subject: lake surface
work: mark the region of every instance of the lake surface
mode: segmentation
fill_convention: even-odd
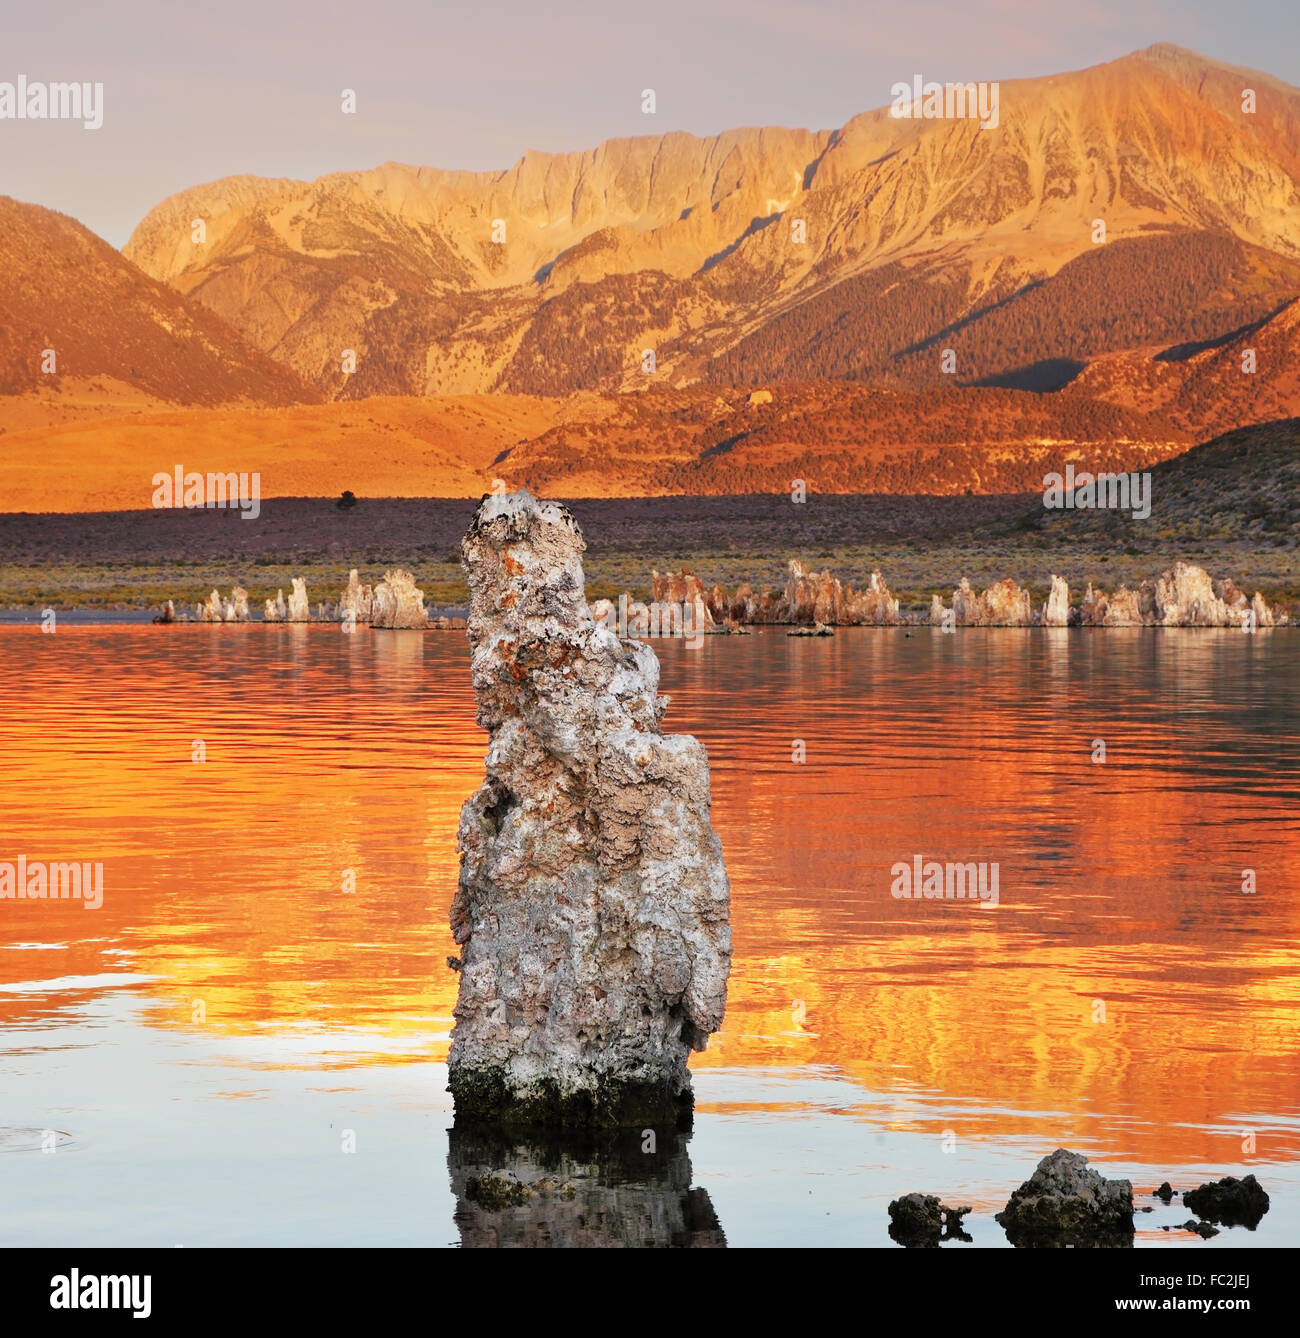
[[[1065,1145],[1135,1186],[1139,1246],[1300,1245],[1300,632],[1187,631],[843,630],[831,640],[788,639],[780,629],[687,645],[657,640],[670,729],[698,734],[711,755],[714,813],[732,883],[735,958],[724,1030],[692,1061],[698,1107],[691,1139],[638,1148],[503,1148],[452,1125],[445,1064],[457,976],[446,966],[459,804],[481,781],[485,736],[476,728],[462,634],[358,632],[320,626],[61,626],[56,634],[0,626],[0,860],[102,861],[103,905],[0,899],[0,1245],[453,1244],[500,1239],[662,1239],[699,1244],[888,1245],[886,1203],[913,1189],[972,1206],[965,1249],[1008,1244],[992,1215],[1047,1152]],[[1262,1223],[1208,1240],[1161,1228],[1190,1216],[1145,1195],[1164,1178],[1180,1189],[1251,1170],[1273,1197]],[[550,1165],[608,1195],[609,1220],[542,1197],[499,1222],[466,1198],[469,1174]],[[998,864],[999,902],[895,899],[891,867],[915,858]]]

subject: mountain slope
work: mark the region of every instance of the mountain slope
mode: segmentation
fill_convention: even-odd
[[[1156,411],[1170,422],[1190,431],[1217,419],[1245,426],[1300,416],[1300,301],[1294,300],[1221,338],[1099,358],[1071,384],[1075,392],[1123,407]]]
[[[241,401],[280,404],[318,399],[319,393],[305,385],[292,370],[250,345],[244,337],[201,304],[188,302],[173,289],[145,275],[119,253],[75,221],[43,208],[0,196],[0,395],[56,389],[62,379],[107,378],[156,400],[187,404],[212,404]],[[53,373],[43,371],[47,350],[53,350]]]
[[[1043,510],[1040,506],[1026,516],[1021,527],[1084,544],[1103,533],[1112,537],[1118,547],[1138,546],[1156,552],[1207,541],[1240,544],[1243,554],[1259,554],[1269,549],[1289,550],[1293,560],[1300,541],[1300,417],[1241,428],[1204,443],[1152,468],[1150,516],[1141,520],[1121,511]],[[1291,577],[1295,582],[1296,568],[1292,560]]]
[[[961,379],[1050,387],[1076,370],[1058,366],[1153,343],[1218,338],[1300,292],[1300,91],[1262,74],[1239,71],[1174,47],[1158,46],[1085,71],[1002,85],[998,127],[984,130],[973,120],[904,120],[878,108],[831,132],[750,128],[703,139],[684,134],[609,141],[584,154],[526,155],[503,173],[457,173],[396,165],[302,182],[231,178],[165,200],[136,228],[125,253],[146,271],[202,302],[333,398],[491,390],[552,394],[645,387],[644,350],[656,351],[655,381],[752,383],[765,378],[886,375],[914,385],[934,384],[938,348],[954,347]],[[1119,322],[1079,310],[1078,292],[1101,285],[1125,313]],[[1186,291],[1172,292],[1153,277],[1170,261],[1183,265]],[[1242,112],[1242,87],[1256,89],[1258,111]],[[359,354],[355,375],[342,371],[343,350]],[[206,221],[206,242],[191,240],[196,218]],[[1106,221],[1106,245],[1092,240],[1097,218]]]

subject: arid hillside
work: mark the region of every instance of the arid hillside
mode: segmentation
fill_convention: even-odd
[[[303,383],[291,368],[265,354],[204,305],[187,301],[172,288],[143,274],[130,261],[74,220],[44,208],[0,196],[0,397],[23,395],[58,396],[66,379],[74,393],[98,377],[105,398],[126,394],[142,400],[186,404],[254,403],[275,405],[318,400],[321,393]]]
[[[259,472],[263,497],[338,497],[345,488],[359,497],[479,497],[498,480],[551,496],[608,497],[790,492],[798,478],[809,493],[997,494],[1039,489],[1044,472],[1065,468],[1141,468],[1185,450],[1196,438],[1162,417],[1068,394],[1045,396],[999,388],[890,390],[849,383],[781,383],[756,392],[698,386],[630,395],[397,397],[278,408],[173,409],[146,404],[123,410],[104,389],[105,406],[92,414],[89,389],[62,415],[46,401],[0,397],[0,497],[5,511],[105,511],[149,506],[154,473],[173,470]]]

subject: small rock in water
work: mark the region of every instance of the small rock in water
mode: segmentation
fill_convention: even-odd
[[[1164,1181],[1157,1189],[1153,1191],[1153,1196],[1162,1199],[1167,1205],[1175,1193],[1168,1181]]]
[[[995,1215],[1013,1245],[1019,1247],[1100,1247],[1132,1245],[1134,1231],[1131,1182],[1124,1180],[1107,1180],[1088,1166],[1085,1156],[1059,1148],[1040,1162],[1033,1175],[1014,1192],[1003,1211]]]
[[[891,1221],[888,1233],[892,1239],[908,1248],[937,1248],[942,1240],[955,1239],[969,1242],[973,1238],[963,1231],[961,1219],[972,1210],[969,1205],[955,1208],[942,1203],[937,1196],[913,1192],[891,1202],[887,1207]]]
[[[1182,1224],[1182,1228],[1200,1235],[1204,1240],[1220,1234],[1217,1228],[1204,1221],[1189,1220]]]
[[[1270,1207],[1269,1196],[1251,1173],[1243,1178],[1228,1177],[1201,1185],[1198,1189],[1185,1192],[1183,1198],[1184,1204],[1201,1218],[1227,1226],[1241,1225],[1253,1229]]]

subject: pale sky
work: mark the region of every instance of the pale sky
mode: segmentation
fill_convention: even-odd
[[[0,193],[67,212],[119,247],[151,206],[184,187],[239,173],[306,178],[394,161],[448,168],[505,169],[529,149],[559,153],[592,147],[604,138],[684,130],[703,135],[746,124],[835,128],[859,112],[888,104],[891,84],[919,73],[927,80],[1005,80],[1082,68],[1164,40],[1300,85],[1300,0],[918,0],[521,0],[456,4],[430,0],[73,0],[22,5],[6,0],[0,30],[0,80],[103,82],[104,126],[92,132],[69,122],[0,119]],[[340,114],[342,89],[356,89],[357,115]],[[654,88],[658,112],[642,114],[641,92]]]

